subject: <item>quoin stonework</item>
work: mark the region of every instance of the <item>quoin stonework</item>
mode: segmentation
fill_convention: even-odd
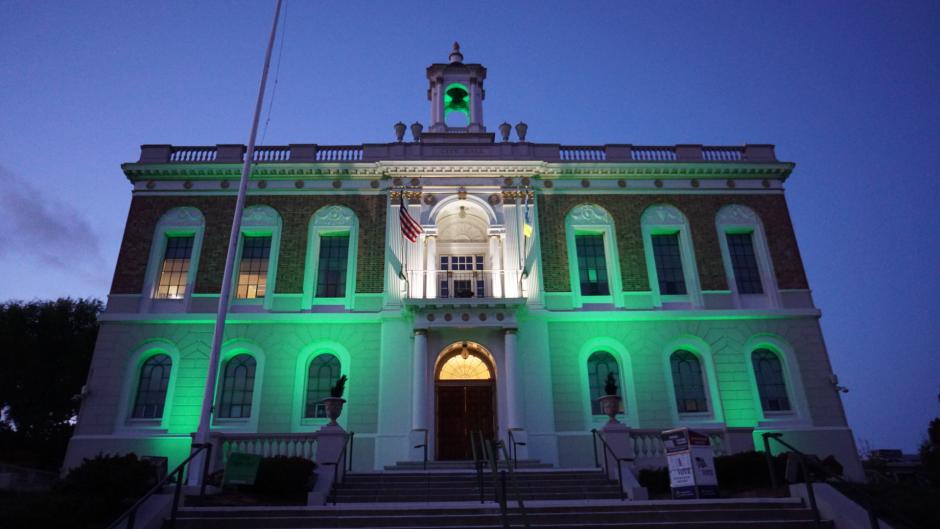
[[[852,433],[846,422],[783,191],[795,164],[777,159],[773,145],[733,146],[533,143],[526,123],[484,126],[486,68],[467,62],[456,47],[448,61],[426,68],[430,122],[394,125],[393,142],[356,145],[293,144],[256,149],[212,414],[213,439],[291,436],[318,431],[328,420],[321,401],[341,374],[350,377],[339,425],[355,434],[353,469],[368,470],[422,458],[425,438],[430,460],[470,459],[469,431],[506,439],[511,429],[520,457],[562,467],[593,466],[592,430],[608,422],[598,399],[611,372],[623,401],[619,418],[628,428],[639,467],[665,465],[660,431],[684,425],[707,434],[717,455],[760,449],[760,433],[779,432],[804,452],[838,458],[850,476],[861,477]],[[165,456],[172,467],[188,455],[199,416],[227,246],[245,145],[142,145],[139,160],[121,165],[133,188],[127,222],[76,431],[68,449],[67,468],[101,452]],[[415,244],[404,239],[399,222],[401,206],[423,227]]]

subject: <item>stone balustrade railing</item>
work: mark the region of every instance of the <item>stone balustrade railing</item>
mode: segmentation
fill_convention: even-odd
[[[318,434],[314,432],[306,433],[245,433],[213,432],[210,437],[213,447],[214,469],[223,468],[230,454],[235,452],[259,455],[264,457],[281,456],[302,457],[311,460],[315,460]]]
[[[571,146],[555,144],[514,143],[457,144],[412,142],[408,143],[374,144],[334,146],[311,144],[292,144],[284,146],[257,146],[252,159],[258,163],[339,163],[372,162],[387,160],[537,160],[549,162],[578,163],[698,163],[705,162],[728,163],[777,163],[773,145],[755,144],[732,146],[677,145],[673,146],[638,146],[627,144],[610,144],[590,146]],[[220,144],[215,146],[141,145],[140,164],[184,163],[189,164],[218,163],[242,163],[247,148],[242,144]]]
[[[707,435],[711,445],[714,456],[722,456],[754,449],[751,428],[698,428],[692,427],[691,429]],[[664,446],[661,437],[662,430],[646,429],[631,429],[630,433],[638,466],[664,466],[666,461]]]

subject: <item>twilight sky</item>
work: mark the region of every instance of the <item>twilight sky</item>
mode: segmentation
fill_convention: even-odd
[[[935,203],[940,192],[940,60],[940,2],[721,2],[643,3],[621,2],[321,2],[288,0],[282,53],[276,48],[272,77],[279,64],[277,90],[264,144],[392,142],[394,122],[428,121],[424,67],[433,62],[445,62],[452,42],[459,39],[467,62],[482,62],[488,69],[485,122],[491,131],[502,121],[529,123],[529,141],[574,144],[775,143],[779,158],[798,164],[787,185],[788,202],[835,371],[850,391],[843,399],[857,438],[877,447],[916,449],[931,418],[940,415],[940,356],[932,348],[940,345],[940,215]],[[0,300],[84,296],[106,297],[130,200],[130,187],[118,165],[137,159],[141,143],[192,145],[246,142],[274,1],[213,2],[48,2],[0,0],[0,224]]]

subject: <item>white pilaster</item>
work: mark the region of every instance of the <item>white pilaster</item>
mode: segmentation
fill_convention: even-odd
[[[436,298],[437,276],[437,261],[438,259],[436,246],[437,236],[429,233],[426,238],[426,249],[425,247],[427,261],[426,262],[424,282],[425,286],[425,298],[431,299]]]
[[[483,131],[482,102],[482,97],[481,88],[476,80],[472,80],[469,85],[470,97],[470,118],[469,129],[472,131]]]
[[[412,430],[427,429],[427,395],[428,373],[427,366],[428,360],[427,337],[427,331],[423,329],[416,329],[414,335],[413,358],[413,384],[412,407]]]
[[[504,329],[504,344],[506,389],[507,421],[509,428],[524,428],[524,419],[522,409],[521,394],[521,378],[517,375],[518,371],[517,346],[517,329]]]
[[[488,267],[490,271],[491,296],[497,298],[502,298],[503,271],[501,264],[501,258],[500,239],[499,235],[491,234],[489,238],[488,254],[489,260]]]

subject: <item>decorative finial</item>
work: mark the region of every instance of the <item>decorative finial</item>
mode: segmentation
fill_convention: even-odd
[[[460,51],[460,45],[456,40],[453,45],[453,48],[449,56],[449,61],[452,63],[462,63],[464,57]]]

